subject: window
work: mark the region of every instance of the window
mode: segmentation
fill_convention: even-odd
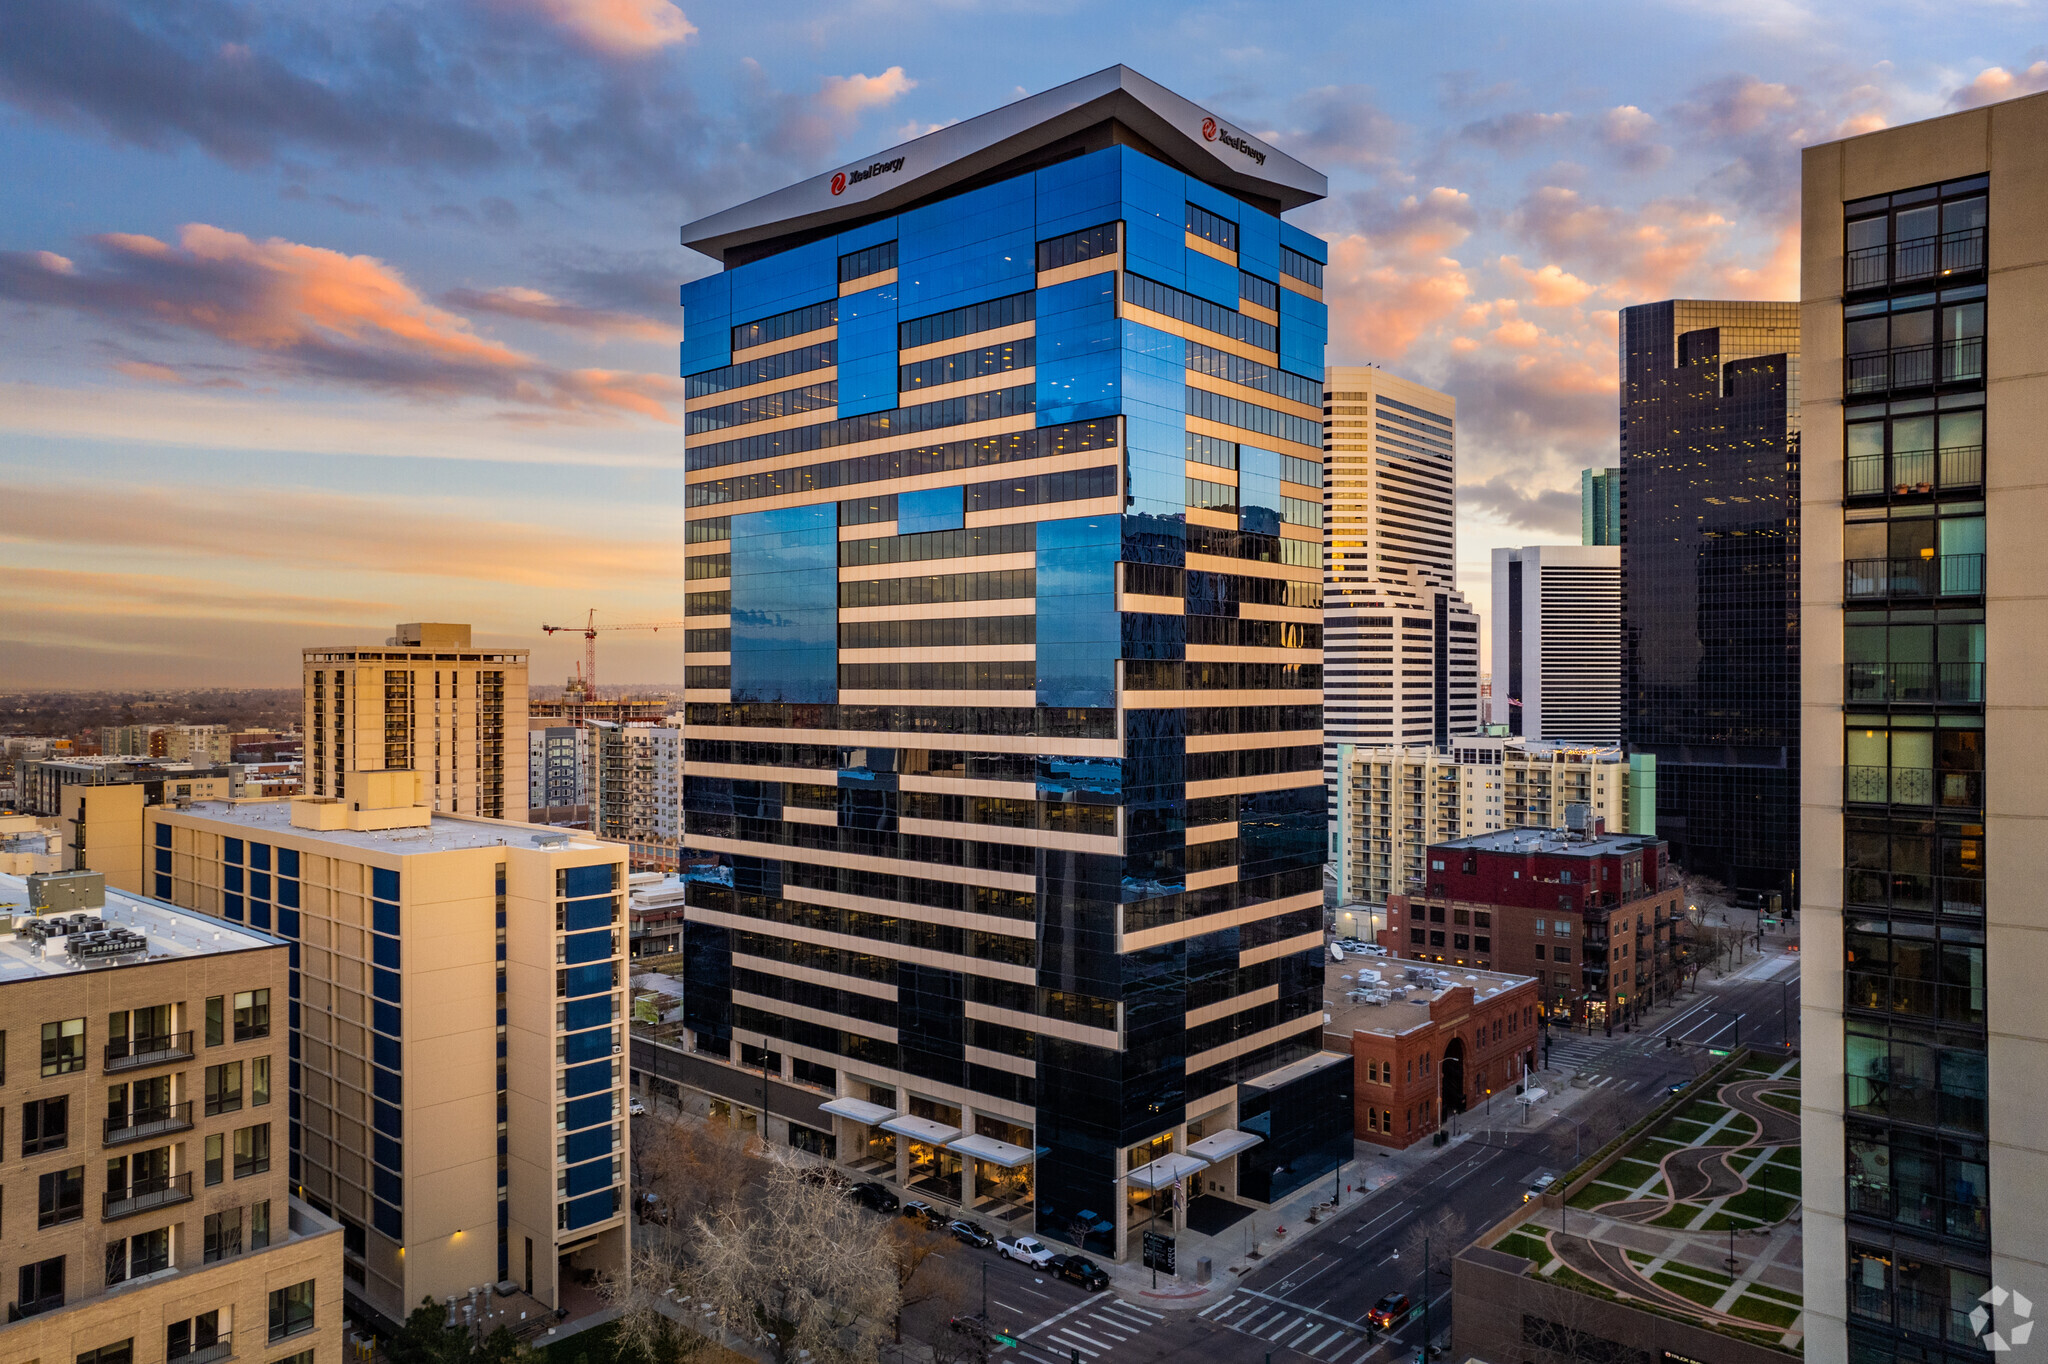
[[[250,1064],[250,1106],[266,1106],[270,1101],[270,1092],[271,1058],[267,1056],[253,1058]]]
[[[1420,928],[1412,928],[1410,931],[1410,943],[1416,945],[1421,945],[1425,944],[1426,938],[1426,933],[1424,929]]]
[[[177,1360],[195,1352],[210,1349],[220,1343],[219,1314],[215,1309],[187,1320],[169,1324],[166,1329],[166,1360]]]
[[[235,1130],[234,1176],[238,1179],[267,1171],[270,1167],[270,1127],[268,1123]]]
[[[1546,959],[1546,948],[1544,944],[1539,943],[1534,946],[1535,959],[1540,961]]]
[[[205,1074],[205,1113],[209,1116],[239,1111],[243,1104],[242,1063],[237,1061],[207,1067]]]
[[[1534,920],[1534,932],[1536,936],[1544,936],[1546,933],[1546,921],[1539,917]]]
[[[224,1177],[224,1137],[220,1134],[210,1134],[205,1139],[205,1160],[204,1181],[207,1186],[217,1185],[222,1182]]]
[[[252,1250],[265,1249],[270,1243],[270,1200],[263,1200],[252,1204],[250,1208],[250,1246]]]
[[[77,1072],[85,1069],[85,1018],[42,1024],[41,1074],[46,1077]]]
[[[21,1265],[18,1272],[18,1291],[17,1306],[25,1314],[61,1305],[65,1295],[65,1257],[57,1256],[33,1263]]]
[[[39,1180],[38,1228],[46,1228],[83,1218],[83,1179],[84,1169],[83,1165],[42,1175]]]
[[[264,989],[237,993],[234,997],[234,1041],[239,1042],[263,1038],[269,1036],[270,1006],[270,990]]]
[[[211,1046],[223,1045],[224,1039],[225,1000],[223,996],[216,996],[205,999],[205,1017],[206,1045]]]
[[[204,1223],[203,1263],[210,1263],[240,1254],[242,1250],[242,1212],[238,1207],[205,1216]]]
[[[1571,959],[1570,954],[1570,948],[1562,945],[1557,945],[1553,951],[1553,959],[1560,962],[1567,962]]]
[[[1238,249],[1238,224],[1228,219],[1192,203],[1186,203],[1186,231],[1223,249],[1234,252]]]
[[[22,1156],[63,1149],[68,1143],[68,1097],[60,1096],[24,1103],[22,1115]]]
[[[272,1343],[314,1328],[314,1281],[309,1279],[298,1284],[271,1291],[268,1300],[268,1339]]]
[[[80,1353],[76,1357],[77,1364],[133,1364],[133,1342],[130,1338]]]

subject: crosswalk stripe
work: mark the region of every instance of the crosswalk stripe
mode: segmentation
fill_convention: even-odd
[[[1238,1301],[1236,1295],[1232,1295],[1198,1312],[1199,1317],[1206,1317],[1220,1309],[1227,1308]]]
[[[1304,1334],[1289,1342],[1289,1348],[1299,1350],[1306,1341],[1326,1329],[1324,1323],[1312,1323]]]
[[[1262,1338],[1271,1341],[1300,1325],[1303,1319],[1297,1315],[1270,1334]]]
[[[1080,1349],[1082,1353],[1092,1358],[1108,1347],[1095,1348],[1088,1344],[1083,1343],[1077,1338],[1069,1338],[1069,1332],[1063,1330],[1052,1333],[1055,1337],[1060,1337],[1074,1348]]]
[[[1337,1341],[1344,1338],[1339,1334],[1333,1334],[1326,1337],[1308,1352],[1311,1356],[1319,1356],[1322,1351]]]
[[[1076,1326],[1062,1327],[1063,1333],[1095,1345],[1101,1349],[1109,1349],[1109,1343],[1097,1339],[1093,1336],[1082,1333]]]
[[[1117,1306],[1143,1317],[1148,1317],[1155,1321],[1165,1321],[1164,1315],[1139,1307],[1121,1299],[1115,1300]]]
[[[1230,1323],[1234,1329],[1248,1333],[1257,1329],[1257,1323],[1263,1320],[1271,1320],[1271,1314],[1276,1314],[1281,1310],[1268,1304],[1260,1304],[1256,1309],[1241,1317],[1235,1323]]]
[[[1119,1324],[1117,1329],[1112,1330],[1099,1315],[1086,1318],[1090,1328],[1118,1343],[1130,1338],[1131,1330]]]
[[[1123,1317],[1104,1311],[1094,1315],[1093,1319],[1097,1321],[1114,1323],[1126,1331],[1136,1331],[1143,1330],[1152,1324]]]

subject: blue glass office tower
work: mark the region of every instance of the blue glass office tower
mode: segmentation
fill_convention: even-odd
[[[1350,1151],[1350,1062],[1320,1053],[1323,244],[1279,215],[1322,196],[1324,177],[1136,74],[1116,67],[689,225],[682,240],[725,268],[683,287],[688,405],[686,845],[716,860],[693,873],[685,935],[691,1063],[707,1091],[746,1103],[737,1075],[777,1074],[801,1100],[772,1114],[791,1142],[997,1224],[1123,1256],[1129,1231],[1179,1221],[1172,1192],[1274,1201]]]

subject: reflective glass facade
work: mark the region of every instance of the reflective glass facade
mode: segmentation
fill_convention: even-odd
[[[1658,770],[1656,827],[1679,866],[1745,893],[1796,898],[1799,727],[1798,540],[1799,320],[1796,304],[1678,300],[1621,310],[1621,451],[1624,472],[1622,555],[1625,738],[1633,752],[1654,756]]]
[[[1152,1209],[1124,1177],[1136,1163],[1237,1122],[1240,1085],[1316,1052],[1321,1030],[1321,379],[1323,242],[1103,129],[1094,150],[1034,163],[824,235],[748,247],[746,261],[685,287],[689,518],[690,584],[684,805],[687,852],[708,856],[689,888],[687,1021],[695,1051],[939,1125],[900,1135],[846,1119],[835,1137],[841,1161],[1003,1223],[1114,1255]],[[1033,1158],[1007,1167],[950,1144],[964,1136],[1021,1146]],[[1189,500],[1196,481],[1229,495]]]

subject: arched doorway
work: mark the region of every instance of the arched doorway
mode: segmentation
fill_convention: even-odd
[[[1446,1047],[1441,1063],[1441,1111],[1446,1116],[1463,1112],[1467,1106],[1464,1071],[1465,1045],[1462,1038],[1454,1038]]]

